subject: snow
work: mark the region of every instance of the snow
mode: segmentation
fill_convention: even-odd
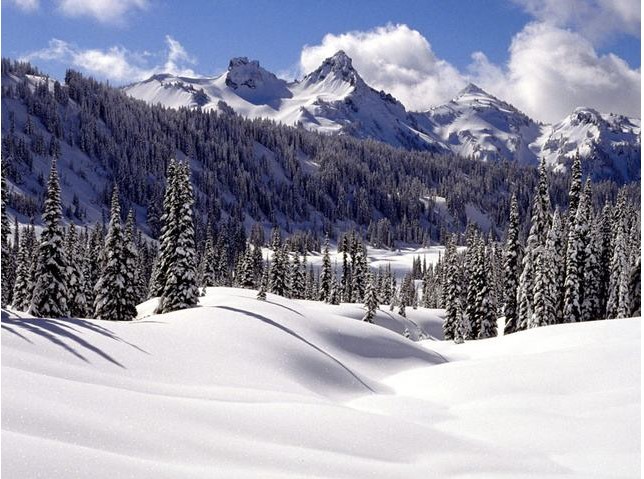
[[[140,305],[140,320],[125,323],[78,319],[64,320],[35,319],[2,311],[2,459],[2,474],[7,477],[177,478],[258,477],[390,478],[437,477],[640,477],[640,319],[629,319],[554,326],[461,345],[435,340],[413,342],[394,332],[407,324],[399,316],[380,310],[375,326],[358,321],[362,308],[353,304],[334,306],[269,296],[266,302],[255,300],[255,291],[211,287],[198,308],[149,317],[155,300]],[[440,331],[440,312],[408,308],[411,320]]]

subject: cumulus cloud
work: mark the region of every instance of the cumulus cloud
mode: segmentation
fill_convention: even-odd
[[[119,82],[130,82],[144,79],[156,73],[168,73],[185,76],[198,76],[186,65],[195,63],[194,58],[188,54],[182,45],[176,40],[168,35],[166,41],[165,62],[161,65],[148,66],[148,59],[156,57],[146,52],[140,53],[130,51],[120,46],[114,46],[107,49],[82,49],[75,45],[59,39],[52,39],[46,48],[26,54],[20,59],[27,61],[37,60],[62,62],[98,77]]]
[[[310,72],[317,68],[325,58],[330,57],[339,50],[344,50],[352,59],[355,68],[370,86],[389,92],[404,104],[415,109],[425,109],[452,96],[465,85],[465,80],[455,67],[447,62],[438,58],[432,50],[430,43],[419,32],[401,24],[391,24],[365,32],[355,31],[338,35],[327,34],[319,45],[305,46],[301,52],[300,65],[302,72]]]
[[[3,0],[3,3],[8,3],[13,5],[24,12],[32,12],[38,10],[40,5],[39,0]]]
[[[493,64],[482,51],[473,53],[472,62],[463,73],[446,61],[437,57],[431,48],[430,42],[418,32],[405,25],[390,25],[363,32],[351,32],[339,35],[326,35],[319,45],[305,46],[301,52],[300,67],[304,72],[312,71],[325,59],[342,48],[353,60],[354,66],[370,86],[390,92],[410,110],[423,110],[450,99],[469,81],[476,83],[491,93],[511,103],[535,119],[548,122],[559,121],[577,106],[589,106],[602,111],[640,117],[640,91],[641,73],[614,54],[599,55],[592,43],[580,34],[549,23],[536,21],[528,24],[513,39],[509,49],[509,61],[504,65]]]
[[[615,35],[624,34],[640,36],[641,22],[641,5],[640,0],[514,0],[514,2],[522,7],[540,22],[559,27],[569,27],[580,33],[589,40],[595,43],[600,42]]]
[[[508,101],[535,118],[547,121],[556,121],[568,114],[577,106],[590,106],[605,112],[613,112],[640,117],[641,71],[630,68],[625,61],[613,54],[599,55],[590,42],[579,34],[544,23],[531,23],[515,36],[509,49],[510,57],[506,66],[502,68],[490,63],[483,53],[475,53],[470,70],[472,75],[482,87]]]
[[[72,17],[90,17],[102,23],[120,23],[130,11],[145,10],[148,6],[148,0],[58,0],[58,8],[64,15]]]

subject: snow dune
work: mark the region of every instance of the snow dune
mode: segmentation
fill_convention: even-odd
[[[639,477],[640,437],[640,321],[631,319],[549,327],[494,339],[457,345],[437,340],[413,342],[398,334],[406,328],[415,338],[421,330],[440,339],[440,312],[408,309],[408,321],[386,310],[379,312],[376,326],[360,322],[361,307],[288,300],[268,294],[268,302],[256,301],[254,291],[212,287],[197,309],[153,316],[154,300],[140,305],[141,319],[128,324],[89,320],[41,320],[2,310],[2,475],[8,478],[192,478],[407,477]]]

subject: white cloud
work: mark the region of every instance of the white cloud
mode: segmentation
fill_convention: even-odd
[[[390,92],[410,110],[423,110],[450,99],[469,81],[476,83],[491,93],[511,103],[535,119],[548,122],[559,121],[577,106],[588,106],[603,111],[640,117],[640,90],[641,74],[639,69],[632,69],[625,61],[613,54],[599,55],[591,43],[580,34],[558,27],[551,23],[534,22],[527,25],[513,39],[509,49],[509,59],[506,65],[492,64],[482,51],[473,53],[471,66],[464,73],[435,55],[429,42],[418,32],[405,25],[390,25],[365,32],[351,32],[339,35],[326,35],[319,45],[303,47],[299,65],[304,72],[312,71],[325,59],[342,48],[353,60],[354,66],[369,85]]]
[[[122,21],[129,11],[144,10],[148,7],[148,0],[58,0],[58,9],[65,15],[72,17],[91,17],[102,23],[118,23]]]
[[[3,4],[6,1],[11,4],[15,6],[24,12],[31,12],[35,11],[39,9],[40,4],[39,0],[3,0]]]
[[[139,53],[130,51],[120,46],[114,46],[107,49],[82,49],[74,45],[59,39],[52,39],[46,48],[25,55],[20,59],[28,61],[37,60],[61,62],[84,71],[97,77],[118,82],[130,82],[145,79],[156,73],[168,73],[186,76],[197,76],[191,69],[187,68],[186,63],[192,64],[196,61],[190,56],[179,42],[168,35],[165,40],[167,47],[164,65],[148,66],[148,61],[158,56],[145,52]]]
[[[595,43],[600,42],[615,35],[626,34],[639,37],[641,28],[641,5],[640,0],[513,0],[516,4],[520,5],[540,22],[559,27],[569,27],[580,33],[586,38]]]
[[[417,31],[410,28],[406,25],[390,25],[364,32],[354,31],[338,35],[326,34],[320,45],[305,46],[301,52],[300,65],[303,72],[310,72],[317,68],[324,59],[330,57],[339,50],[344,50],[352,59],[355,68],[370,86],[389,92],[404,104],[415,109],[425,109],[453,95],[465,85],[465,81],[456,68],[435,55],[429,42]]]

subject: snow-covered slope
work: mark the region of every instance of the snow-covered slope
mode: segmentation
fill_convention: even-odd
[[[600,178],[612,175],[626,179],[640,179],[641,170],[641,121],[620,115],[610,114],[602,114],[590,108],[578,108],[565,119],[554,125],[545,125],[542,129],[542,134],[530,147],[551,164],[560,164],[573,158],[577,151],[584,158],[590,159],[584,167],[595,177]]]
[[[457,345],[437,340],[413,342],[397,333],[406,328],[416,333],[415,323],[432,336],[440,338],[440,311],[408,310],[409,320],[381,310],[375,326],[358,321],[363,311],[356,305],[334,306],[269,296],[266,302],[255,300],[253,291],[213,287],[201,301],[201,307],[165,315],[145,316],[154,306],[151,301],[140,306],[141,320],[123,323],[88,320],[52,320],[18,317],[10,312],[2,312],[2,477],[92,478],[208,478],[253,477],[264,478],[443,477],[639,477],[640,439],[640,320],[619,320],[547,327],[500,338]]]
[[[242,58],[231,59],[228,71],[219,77],[194,79],[164,75],[156,75],[145,81],[123,88],[132,97],[174,108],[183,106],[222,110],[228,107],[245,117],[270,119],[290,125],[302,124],[306,128],[324,133],[345,133],[360,138],[371,138],[401,147],[453,153],[482,160],[510,160],[525,164],[537,164],[542,156],[553,166],[565,169],[576,151],[585,158],[594,158],[587,168],[597,179],[609,177],[622,181],[638,180],[640,176],[640,120],[611,114],[600,114],[588,108],[578,108],[567,118],[555,125],[539,124],[511,105],[470,84],[453,99],[424,112],[409,112],[390,94],[370,88],[355,70],[349,57],[341,50],[299,82],[287,83],[261,67],[258,62]]]
[[[416,114],[419,124],[437,136],[456,154],[481,160],[513,159],[521,163],[536,163],[537,155],[529,149],[529,145],[539,136],[541,126],[511,105],[487,93],[475,85],[470,84],[453,99],[447,103],[431,109],[424,113]]]
[[[402,104],[386,93],[376,91],[367,85],[352,66],[352,61],[342,50],[325,60],[319,68],[305,76],[301,81],[289,83],[280,79],[260,66],[259,62],[244,57],[231,59],[227,72],[218,77],[194,79],[163,74],[154,76],[147,80],[124,87],[124,91],[133,97],[154,104],[158,103],[172,108],[185,107],[200,107],[205,110],[224,110],[231,107],[238,114],[251,118],[266,118],[291,125],[301,124],[308,129],[324,133],[348,133],[360,138],[374,138],[396,146],[424,149],[438,148],[432,138],[421,139],[422,133],[416,130],[414,118],[408,114]]]

